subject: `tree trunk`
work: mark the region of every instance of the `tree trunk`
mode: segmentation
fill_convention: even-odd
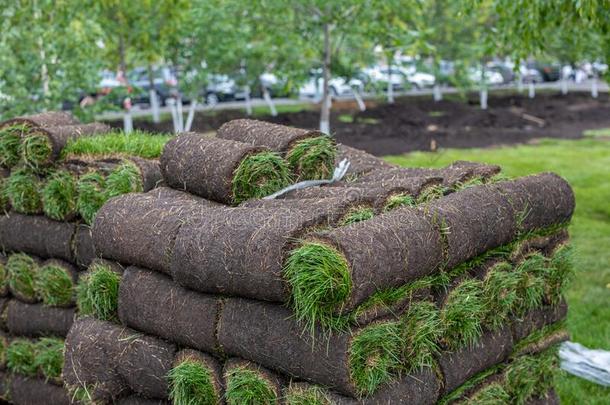
[[[172,98],[173,99],[169,99],[168,103],[172,117],[172,121],[173,125],[174,133],[179,133],[180,129],[178,117],[176,105],[176,100]]]
[[[195,110],[197,106],[197,100],[196,98],[192,98],[191,103],[189,107],[189,110],[186,123],[184,127],[184,132],[188,132],[191,131],[193,120],[194,120]]]
[[[366,105],[363,100],[358,89],[357,88],[353,88],[353,91],[354,97],[357,103],[360,110],[361,111],[365,111],[366,109]]]
[[[278,114],[273,101],[266,86],[262,85],[262,87],[263,97],[269,108],[272,116],[277,116]]]
[[[124,113],[123,119],[124,123],[124,133],[127,134],[131,133],[133,130],[133,122],[132,118],[131,111],[130,109],[126,109]]]
[[[435,79],[435,84],[433,90],[433,98],[435,102],[438,102],[442,100],[443,98],[442,91],[440,86]]]
[[[180,95],[178,95],[176,99],[176,107],[178,122],[179,131],[182,132],[184,131],[183,108],[182,101]]]
[[[488,109],[488,92],[485,75],[485,67],[482,63],[481,68],[480,89],[480,108],[484,110]]]
[[[392,56],[388,55],[387,57],[388,73],[387,94],[387,100],[389,104],[393,104],[394,102],[394,96],[392,80]]]
[[[598,98],[598,87],[597,72],[594,72],[593,75],[592,83],[591,88],[591,96],[594,98]]]
[[[250,87],[251,86],[247,85],[244,87],[245,97],[245,102],[246,112],[248,116],[252,116],[252,109],[251,94]]]
[[[535,98],[535,85],[534,81],[530,81],[528,85],[528,94],[529,98]]]
[[[124,41],[122,35],[119,39],[119,68],[123,78],[127,81],[126,73],[126,65],[125,46]]]
[[[160,121],[159,106],[159,102],[155,88],[154,84],[154,80],[152,66],[149,64],[147,68],[148,72],[149,88],[149,101],[152,112],[153,120],[154,123],[159,123]]]
[[[566,76],[565,76],[562,71],[561,84],[560,82],[561,90],[561,94],[563,95],[567,95],[568,91],[568,81]]]
[[[524,88],[523,83],[523,79],[522,74],[520,71],[518,74],[517,87],[517,89],[519,93],[522,93]]]
[[[320,124],[320,131],[327,134],[330,134],[330,97],[329,86],[330,76],[331,54],[331,29],[330,24],[326,23],[324,25],[324,40],[323,75],[323,98],[321,107]]]

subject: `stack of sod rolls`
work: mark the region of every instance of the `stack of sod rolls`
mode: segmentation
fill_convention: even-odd
[[[553,376],[557,372],[556,345],[568,337],[563,324],[568,309],[562,295],[572,272],[567,227],[574,209],[574,196],[567,182],[550,172],[516,179],[502,178],[497,166],[461,161],[440,169],[395,168],[364,152],[333,144],[333,159],[353,158],[356,164],[341,183],[290,192],[277,201],[258,198],[311,171],[285,161],[300,139],[317,138],[319,134],[248,121],[223,126],[220,139],[185,133],[168,142],[160,158],[165,187],[113,197],[98,211],[92,230],[97,257],[77,286],[78,316],[66,339],[63,379],[72,397],[87,403],[262,404],[315,404],[554,403]]]

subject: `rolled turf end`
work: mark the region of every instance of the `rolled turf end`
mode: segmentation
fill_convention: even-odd
[[[439,311],[434,303],[426,301],[412,303],[407,311],[401,319],[402,322],[401,327],[403,339],[403,352],[402,356],[403,360],[403,366],[409,374],[424,367],[433,367],[435,363],[435,356],[439,353],[438,341],[441,336],[441,321]]]
[[[285,405],[331,405],[332,402],[323,388],[316,386],[307,384],[304,387],[303,384],[291,384],[284,396]]]
[[[52,154],[52,146],[48,137],[39,133],[33,132],[23,137],[22,142],[22,156],[25,163],[33,168],[37,168],[48,162]]]
[[[35,376],[37,372],[36,355],[36,348],[34,343],[26,339],[14,339],[7,349],[6,353],[8,369],[13,372],[22,374],[26,376]]]
[[[8,179],[6,190],[12,208],[16,211],[23,214],[39,214],[42,210],[41,184],[37,176],[25,169],[19,169],[14,171]]]
[[[20,298],[33,302],[36,298],[35,281],[36,274],[38,271],[38,265],[32,257],[22,253],[17,253],[9,256],[6,266],[8,277],[8,284],[11,291]]]
[[[557,375],[560,371],[557,353],[558,347],[552,347],[539,354],[522,356],[517,357],[507,368],[505,372],[506,388],[514,404],[524,404],[530,398],[543,395],[552,388]]]
[[[6,261],[2,260],[0,260],[0,295],[4,296],[8,294],[9,284],[9,275]]]
[[[452,350],[456,350],[476,343],[482,334],[482,323],[484,319],[485,304],[481,294],[482,288],[481,281],[474,279],[469,279],[462,282],[449,293],[440,313],[442,334],[441,341],[445,346]]]
[[[519,277],[519,283],[517,289],[517,301],[515,311],[519,317],[531,310],[541,306],[545,297],[546,288],[544,276],[546,272],[547,259],[541,253],[535,253],[530,255],[519,263],[514,270],[515,274]]]
[[[573,259],[574,252],[571,246],[567,244],[560,244],[554,251],[549,263],[548,263],[544,277],[546,281],[547,290],[546,294],[549,301],[553,304],[557,304],[561,301],[562,297],[574,276],[575,270]]]
[[[410,207],[414,207],[417,203],[416,199],[412,196],[408,194],[404,193],[399,193],[401,194],[396,194],[389,197],[384,206],[383,209],[384,212],[387,212],[397,208],[406,206]]]
[[[488,273],[483,281],[483,288],[482,292],[484,304],[486,309],[484,323],[492,329],[496,330],[507,324],[510,316],[516,309],[518,297],[517,289],[521,278],[512,271],[512,267],[509,263],[503,262],[494,266]]]
[[[43,211],[47,217],[60,221],[70,219],[76,213],[77,207],[77,196],[76,177],[69,172],[64,170],[59,170],[52,175],[47,182],[42,191]]]
[[[118,298],[121,276],[104,265],[95,265],[90,268],[89,273],[82,276],[77,286],[77,304],[80,315],[91,315],[100,320],[113,321],[117,320]]]
[[[0,214],[8,212],[10,209],[10,201],[7,190],[8,182],[8,178],[0,178]]]
[[[291,175],[288,163],[277,154],[272,152],[260,152],[262,153],[252,154],[243,159],[233,173],[232,186],[232,203],[237,204],[253,198],[261,198],[271,194],[287,186],[291,183]]]
[[[40,339],[34,344],[35,350],[35,361],[34,363],[36,367],[46,379],[58,380],[61,376],[64,362],[64,343],[63,339],[45,337]]]
[[[85,222],[90,225],[92,224],[98,211],[107,200],[106,185],[105,178],[99,173],[93,171],[82,176],[77,183],[77,191],[78,195],[77,200],[77,210]]]
[[[338,317],[333,316],[337,308],[348,298],[352,288],[351,279],[347,261],[340,252],[327,244],[316,242],[307,242],[292,251],[286,262],[283,274],[291,287],[291,301],[298,320],[305,323],[312,332],[318,321],[322,326],[331,328],[336,325]]]
[[[401,362],[401,353],[403,344],[400,322],[384,322],[370,325],[360,331],[353,339],[351,346],[349,358],[349,364],[351,377],[359,393],[363,395],[371,394],[382,384],[389,381],[399,369]]]
[[[142,176],[137,166],[131,162],[124,162],[118,166],[110,173],[106,179],[106,188],[107,198],[111,198],[116,196],[133,192],[143,192],[143,187]]]
[[[210,404],[219,402],[219,396],[215,386],[211,372],[199,361],[187,358],[171,370],[168,376],[170,384],[170,398],[175,405],[199,405]]]
[[[328,136],[318,136],[304,139],[296,142],[286,155],[286,159],[300,180],[310,180],[329,179],[332,174],[336,157],[337,151],[335,142]]]
[[[255,371],[242,366],[237,366],[226,373],[226,388],[225,397],[228,405],[249,404],[276,404],[279,400],[271,384],[260,374]]]
[[[73,302],[74,292],[74,284],[70,273],[66,269],[56,265],[49,264],[40,268],[36,275],[34,282],[35,289],[38,296],[44,304],[51,306],[68,306]]]
[[[467,401],[459,402],[463,404],[476,405],[509,405],[511,401],[510,395],[506,392],[505,388],[499,383],[494,382],[488,385],[477,392],[466,400]]]
[[[340,226],[345,226],[367,220],[373,218],[375,214],[373,208],[367,207],[359,207],[354,209],[353,209],[344,216],[339,223]]]
[[[0,129],[0,166],[13,167],[18,163],[21,157],[21,139],[22,135],[26,129],[26,126],[22,124],[17,124]]]
[[[421,193],[417,198],[416,201],[417,204],[425,204],[432,201],[442,197],[449,192],[447,188],[441,185],[435,185],[431,187],[428,187],[424,190]]]

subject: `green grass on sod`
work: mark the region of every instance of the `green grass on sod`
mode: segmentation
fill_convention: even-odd
[[[225,397],[228,405],[251,404],[263,404],[272,405],[277,403],[278,399],[274,390],[268,381],[264,378],[262,374],[244,367],[236,367],[228,372],[226,378],[226,388]]]
[[[6,266],[8,277],[8,283],[13,294],[19,294],[22,298],[35,299],[36,297],[35,283],[36,275],[39,269],[38,265],[34,259],[27,255],[22,253],[17,253],[9,256]]]
[[[168,376],[170,383],[170,397],[174,405],[205,405],[219,402],[218,394],[213,381],[213,377],[208,369],[198,361],[186,359],[172,369]]]
[[[46,215],[51,218],[60,221],[64,220],[70,215],[76,212],[77,193],[75,176],[69,172],[64,170],[59,170],[51,175],[47,181],[42,191],[43,210]]]
[[[34,363],[37,369],[48,379],[57,379],[61,377],[64,361],[64,342],[62,339],[45,337],[38,340],[35,344],[35,351],[36,355]]]
[[[36,214],[42,211],[42,197],[41,193],[42,185],[37,175],[25,169],[21,168],[12,172],[8,180],[6,188],[6,193],[13,209],[18,212],[24,214]]]
[[[22,138],[22,158],[25,163],[33,168],[37,168],[48,161],[52,153],[52,146],[48,137],[40,133],[31,133]]]
[[[401,156],[387,157],[388,161],[405,166],[442,167],[456,160],[469,160],[501,165],[505,174],[514,177],[552,170],[567,179],[574,189],[576,196],[576,210],[570,228],[574,250],[574,268],[576,275],[565,293],[570,307],[567,324],[573,340],[589,347],[610,350],[610,313],[607,309],[610,290],[610,187],[608,172],[610,165],[610,142],[602,139],[561,140],[549,139],[534,145],[525,145],[487,149],[460,149],[442,150],[436,153],[418,152]],[[556,386],[563,403],[581,403],[585,399],[588,404],[610,404],[610,390],[570,375],[559,375]]]
[[[99,157],[109,155],[138,156],[144,158],[159,158],[164,146],[172,137],[168,135],[157,135],[139,131],[135,131],[127,135],[121,132],[92,136],[82,137],[70,142],[62,151],[62,157],[93,156]]]
[[[120,195],[132,192],[142,192],[143,188],[142,177],[138,168],[133,162],[126,161],[115,168],[106,178],[106,194],[107,198],[111,198]]]
[[[15,125],[0,129],[0,166],[11,167],[17,164],[21,158],[21,138],[26,128],[26,126],[22,124]]]
[[[280,190],[292,183],[292,175],[288,163],[277,154],[273,152],[261,152],[259,153],[250,155],[244,158],[235,170],[233,175],[232,186],[233,203],[238,204],[252,198],[261,198]]]
[[[38,365],[36,362],[36,347],[33,341],[25,339],[15,339],[10,344],[6,351],[7,363],[7,367],[10,371],[28,376],[32,376],[36,375],[38,369]]]
[[[310,180],[327,179],[331,177],[337,152],[336,145],[332,138],[328,136],[320,136],[302,140],[298,142],[290,149],[286,155],[286,159],[294,171],[298,176],[298,180]]]
[[[118,299],[118,295],[121,276],[104,265],[94,265],[89,268],[88,273],[82,275],[76,288],[77,304],[80,315],[91,315],[99,319],[111,321],[117,319]]]
[[[82,176],[77,183],[77,210],[85,222],[90,225],[93,224],[96,213],[107,200],[106,184],[106,180],[102,174],[95,172],[91,172]]]
[[[68,306],[73,302],[74,292],[74,287],[71,275],[63,268],[52,264],[48,264],[40,268],[35,278],[34,283],[37,295],[41,299],[44,304],[51,306]]]

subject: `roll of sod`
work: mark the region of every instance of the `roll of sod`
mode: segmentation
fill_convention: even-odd
[[[119,289],[119,318],[123,324],[132,328],[146,333],[153,334],[183,346],[194,348],[211,353],[218,351],[218,344],[215,334],[217,321],[221,305],[221,298],[202,294],[182,288],[176,284],[168,277],[159,273],[134,267],[130,267],[125,270]]]
[[[189,193],[164,186],[160,186],[149,191],[147,195],[157,198],[162,199],[166,199],[174,201],[190,202],[191,203],[210,204],[208,205],[221,207],[223,205],[213,201],[205,199]]]
[[[76,264],[81,268],[85,268],[89,266],[96,257],[96,253],[91,228],[85,224],[80,224],[76,226],[76,231],[73,238],[72,243],[74,262]]]
[[[70,112],[62,111],[51,111],[34,114],[21,116],[4,121],[0,123],[0,128],[4,128],[7,126],[15,124],[23,124],[29,128],[50,127],[66,125],[76,125],[80,123]]]
[[[119,289],[123,273],[122,267],[112,262],[99,259],[95,259],[85,273],[81,274],[76,290],[79,315],[90,315],[101,320],[114,321],[118,321],[118,303]]]
[[[61,379],[61,374],[63,366],[64,354],[64,343],[63,339],[44,337],[37,340],[34,344],[36,356],[35,357],[35,364],[37,368],[38,374],[45,378],[46,381],[50,382],[63,387],[63,382]]]
[[[46,258],[55,258],[64,260],[69,262],[73,262],[72,242],[76,227],[73,223],[60,222],[52,220],[44,216],[34,216],[12,213],[7,216],[0,216],[0,245],[5,251],[24,252]]]
[[[172,368],[168,375],[170,390],[169,396],[173,404],[177,405],[200,404],[217,404],[224,403],[224,388],[222,372],[222,368],[219,362],[214,358],[206,354],[188,349],[181,351],[177,354]]]
[[[66,389],[61,386],[48,383],[42,378],[31,378],[14,373],[10,381],[10,390],[9,395],[13,404],[42,404],[69,405],[73,403]]]
[[[564,227],[554,232],[548,234],[526,238],[516,244],[509,258],[510,262],[517,263],[524,257],[535,252],[542,252],[544,256],[550,257],[558,246],[566,245],[569,241],[569,235],[567,229]]]
[[[10,291],[9,288],[9,277],[8,270],[6,266],[8,258],[4,254],[0,253],[0,297],[4,297],[8,295]]]
[[[106,161],[117,165],[108,175],[106,179],[106,197],[111,198],[120,195],[133,192],[143,192],[151,190],[161,183],[162,178],[158,160],[151,160],[134,157],[127,159],[123,159],[115,161],[111,160]]]
[[[285,255],[290,249],[296,239],[315,227],[325,227],[338,222],[348,213],[353,206],[352,202],[333,199],[324,199],[311,202],[307,200],[296,201],[288,208],[241,208],[218,209],[184,224],[177,234],[171,268],[173,277],[179,284],[202,292],[227,294],[269,301],[284,301],[289,297],[287,283],[282,277],[282,268]]]
[[[480,186],[465,189],[429,203],[421,212],[426,213],[432,222],[436,224],[444,239],[445,245],[445,268],[450,269],[489,250],[508,243],[516,237],[517,231],[517,218],[512,206],[505,196],[489,186]]]
[[[98,211],[104,204],[107,200],[106,185],[106,179],[104,175],[94,170],[92,170],[80,177],[77,183],[77,209],[80,215],[85,222],[90,225],[92,224]]]
[[[326,179],[332,177],[333,168],[337,153],[335,141],[330,137],[318,131],[313,131],[249,119],[236,119],[223,124],[217,131],[217,137],[262,147],[282,154],[288,162],[300,180]]]
[[[36,357],[36,350],[35,343],[30,340],[22,338],[16,338],[11,341],[6,351],[7,365],[7,369],[13,373],[17,373],[31,377],[36,376],[37,372]]]
[[[7,321],[7,309],[8,303],[12,300],[8,297],[2,297],[4,298],[0,298],[0,331],[4,332],[8,332]]]
[[[35,288],[35,280],[39,271],[41,261],[37,258],[23,253],[14,253],[9,256],[6,265],[7,269],[9,290],[14,297],[21,301],[29,303],[36,303],[38,299]]]
[[[66,387],[74,394],[86,395],[87,399],[101,401],[113,401],[131,392],[144,397],[166,399],[169,392],[169,388],[167,376],[173,366],[176,350],[174,346],[156,338],[139,333],[131,329],[91,318],[86,317],[76,320],[66,339],[63,375]]]
[[[50,218],[60,221],[70,221],[75,219],[78,214],[76,205],[77,201],[76,178],[74,174],[66,170],[58,170],[51,175],[46,181],[42,190],[42,201],[44,214]]]
[[[43,262],[34,280],[34,285],[36,294],[43,304],[49,306],[68,307],[74,305],[75,292],[75,288],[78,277],[77,270],[73,265],[64,261],[56,259],[51,259]]]
[[[490,332],[483,334],[479,341],[471,347],[467,347],[456,351],[450,351],[444,352],[438,357],[438,361],[444,380],[442,391],[443,395],[452,391],[476,374],[504,361],[511,353],[513,346],[513,341],[510,328],[504,328],[496,332]]]
[[[0,125],[0,166],[7,167],[13,167],[19,163],[22,153],[22,146],[21,141],[24,134],[26,133],[27,129],[26,125],[18,123],[13,123],[15,124]]]
[[[304,382],[297,382],[291,381],[284,389],[283,396],[285,405],[334,405],[346,403],[353,399],[346,397],[344,397],[325,389],[322,387]]]
[[[511,181],[497,183],[495,187],[506,196],[518,218],[517,225],[519,231],[524,233],[558,224],[565,223],[569,221],[573,213],[575,205],[574,193],[570,186],[564,179],[553,173],[545,173],[524,177]]]
[[[7,365],[7,351],[10,342],[9,339],[4,333],[0,332],[0,370],[5,370]],[[0,393],[2,392],[0,389]]]
[[[110,127],[104,124],[98,123],[93,123],[89,124],[64,125],[56,126],[48,126],[29,129],[22,137],[22,157],[24,162],[28,165],[36,168],[49,166],[58,159],[63,149],[69,141],[82,137],[95,135],[110,132]]]
[[[507,366],[503,373],[506,389],[512,401],[519,404],[526,403],[531,399],[535,400],[546,395],[548,391],[552,390],[555,378],[559,370],[559,361],[556,347],[551,347],[540,353],[535,355],[518,356]]]
[[[399,367],[402,341],[398,322],[375,322],[363,328],[352,329],[348,332],[328,334],[319,329],[303,334],[303,326],[297,322],[290,310],[280,305],[242,299],[227,299],[222,308],[217,335],[222,349],[227,354],[252,361],[277,372],[333,388],[343,394],[353,397],[372,393],[383,384],[391,380]]]
[[[114,198],[106,203],[98,213],[93,229],[93,240],[98,254],[103,257],[123,263],[136,265],[166,273],[170,273],[170,262],[174,248],[174,242],[179,229],[189,218],[199,216],[206,217],[217,204],[204,200],[187,200],[183,198],[157,198],[153,195],[143,194],[130,194]]]
[[[6,318],[7,328],[12,335],[21,336],[29,336],[33,337],[40,336],[66,336],[74,320],[75,308],[66,308],[50,307],[40,304],[29,304],[23,303],[17,300],[11,300],[8,304],[6,310]]]
[[[0,168],[0,214],[5,214],[9,212],[11,208],[10,201],[7,190],[8,183],[8,179],[10,175],[10,173],[8,170]]]
[[[190,133],[176,137],[167,143],[161,157],[161,168],[164,179],[169,186],[189,192],[211,200],[233,205],[252,198],[260,198],[278,191],[291,183],[290,170],[287,163],[277,154],[266,149],[230,140],[204,137],[198,134]]]
[[[402,348],[402,366],[405,371],[411,373],[417,372],[423,369],[436,367],[435,357],[439,352],[439,346],[438,342],[442,335],[442,326],[438,309],[431,301],[425,300],[411,303],[401,316],[401,336],[403,341]]]
[[[442,256],[442,247],[440,235],[429,221],[415,209],[404,207],[380,215],[369,220],[323,232],[313,233],[291,252],[286,262],[284,276],[292,289],[291,298],[297,317],[311,322],[320,321],[334,313],[349,313],[375,292],[393,287],[397,287],[430,274],[440,267]]]
[[[347,174],[347,180],[353,180],[368,173],[378,170],[388,170],[397,167],[381,159],[362,150],[350,147],[346,145],[340,144],[338,146],[338,155],[336,159],[336,164],[345,159],[349,160],[350,164]]]
[[[258,365],[248,361],[236,358],[232,358],[226,361],[223,370],[223,374],[226,385],[226,390],[225,397],[228,405],[249,404],[278,404],[282,402],[282,389],[284,382],[279,376],[268,370]]]
[[[19,213],[31,215],[39,214],[43,212],[42,188],[43,184],[39,176],[25,168],[21,168],[12,172],[6,183],[5,193],[13,210]]]

